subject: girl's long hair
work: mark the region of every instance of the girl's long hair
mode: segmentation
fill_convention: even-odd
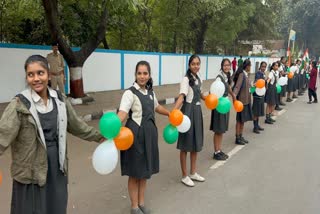
[[[240,74],[243,73],[244,70],[249,66],[251,66],[251,61],[248,59],[246,59],[243,64],[243,66],[238,68],[235,74],[233,79],[234,83],[236,83],[238,79]]]
[[[195,82],[195,80],[190,69],[190,66],[192,62],[195,58],[198,58],[201,63],[200,57],[197,55],[192,55],[189,59],[188,66],[189,64],[189,67],[187,71],[186,76],[187,76],[189,80],[189,84],[191,87],[194,86]],[[199,79],[198,75],[196,73],[196,78]]]

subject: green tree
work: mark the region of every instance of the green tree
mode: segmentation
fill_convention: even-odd
[[[87,39],[78,42],[85,42],[81,45],[81,49],[77,51],[73,51],[70,46],[69,41],[73,41],[72,37],[66,37],[65,31],[62,29],[61,18],[60,20],[62,10],[59,7],[59,2],[56,0],[42,0],[47,20],[49,30],[53,39],[59,43],[59,50],[62,54],[67,62],[70,69],[70,84],[71,96],[77,98],[84,97],[82,74],[82,68],[85,61],[103,40],[105,37],[107,22],[107,12],[106,1],[103,0],[99,2],[101,4],[96,4],[96,14],[99,14],[99,21],[95,25],[96,27],[94,31],[87,35],[86,34],[82,35]],[[75,22],[77,17],[74,17]]]

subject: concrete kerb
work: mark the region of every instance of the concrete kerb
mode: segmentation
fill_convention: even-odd
[[[96,120],[100,119],[103,115],[104,113],[109,112],[113,112],[117,113],[118,112],[118,108],[114,108],[116,109],[103,109],[99,111],[92,112],[92,113],[81,116],[80,117],[86,122],[93,121],[91,120]],[[88,104],[89,102],[93,102],[94,100],[93,98],[89,99],[85,97],[86,99],[81,98],[77,99],[75,99],[71,98],[70,100],[73,105],[82,104]],[[160,100],[158,100],[159,104],[162,105],[174,104],[177,99],[177,97],[171,97],[173,98],[168,98]]]

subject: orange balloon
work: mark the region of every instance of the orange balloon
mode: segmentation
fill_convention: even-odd
[[[291,79],[293,78],[294,74],[293,72],[289,72],[288,74],[288,78]]]
[[[169,119],[170,123],[174,126],[178,126],[182,123],[183,119],[183,113],[179,110],[177,109],[175,109],[171,111],[169,117]]]
[[[208,94],[210,95],[206,96],[205,101],[205,103],[208,109],[212,110],[216,108],[218,104],[218,99],[216,95],[214,94]]]
[[[234,108],[236,112],[242,112],[244,107],[242,102],[237,100],[235,101],[234,102]]]
[[[123,151],[129,149],[132,145],[134,141],[134,136],[132,132],[129,128],[125,127],[121,127],[119,134],[113,139],[117,148],[118,149]]]
[[[265,87],[265,81],[262,79],[260,79],[256,81],[256,88],[261,88]]]

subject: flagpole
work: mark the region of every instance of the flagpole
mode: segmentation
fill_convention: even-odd
[[[295,40],[293,40],[292,44],[293,42],[292,49],[292,54],[291,54],[293,57],[295,45]]]

